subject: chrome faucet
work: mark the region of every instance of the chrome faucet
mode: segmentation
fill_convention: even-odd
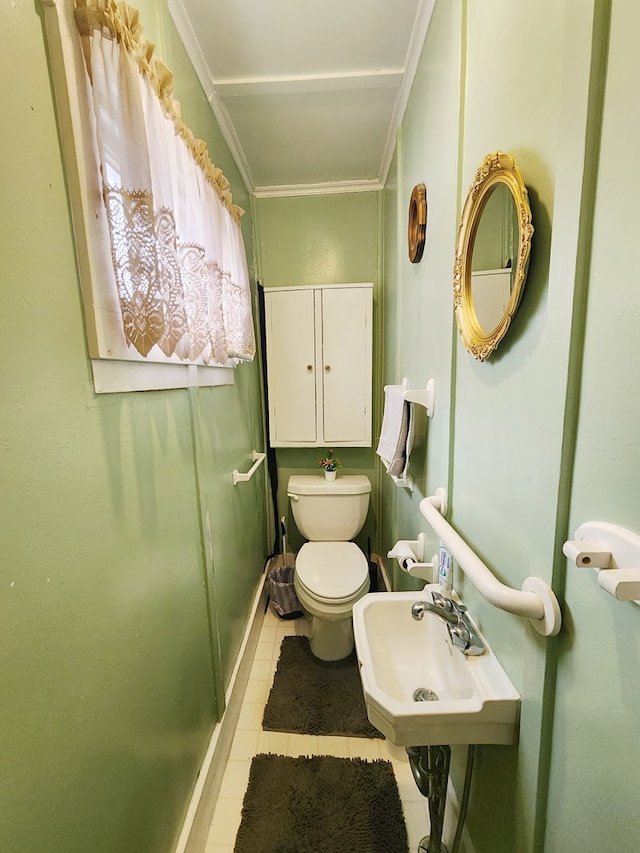
[[[434,614],[445,623],[453,645],[461,651],[464,655],[473,656],[482,654],[485,649],[484,644],[467,615],[467,608],[463,605],[457,603],[439,593],[434,591],[432,595],[433,602],[423,601],[415,602],[411,608],[412,619],[419,621],[423,619],[425,612]]]
[[[411,614],[413,619],[418,621],[422,620],[425,612],[433,613],[445,623],[451,625],[458,625],[460,620],[459,616],[452,610],[444,609],[442,605],[425,601],[418,601],[411,606]]]

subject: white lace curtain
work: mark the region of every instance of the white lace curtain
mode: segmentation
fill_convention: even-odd
[[[173,78],[168,70],[153,54],[154,46],[142,36],[138,12],[125,4],[106,0],[76,0],[76,23],[80,34],[89,78],[89,99],[94,109],[95,135],[117,292],[126,342],[146,358],[162,353],[169,359],[228,366],[254,357],[255,347],[246,256],[239,222],[243,211],[233,203],[227,179],[210,161],[205,143],[193,136],[180,119],[178,104],[172,100]]]

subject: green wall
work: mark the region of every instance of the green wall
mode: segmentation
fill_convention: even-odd
[[[593,213],[583,227],[584,255],[589,265],[584,287],[584,324],[577,325],[578,353],[582,360],[568,531],[591,519],[609,521],[640,532],[640,496],[639,492],[640,446],[637,426],[640,414],[636,366],[640,358],[640,291],[637,284],[636,247],[640,216],[635,192],[640,184],[640,162],[637,155],[640,121],[635,90],[640,71],[640,61],[634,36],[640,25],[640,9],[632,0],[611,3],[610,40],[606,42],[606,20],[596,30],[608,51],[604,84],[602,121],[594,129],[601,134],[601,150],[593,156]],[[547,839],[547,853],[570,849],[634,850],[638,845],[640,822],[635,807],[640,765],[640,745],[637,734],[640,682],[638,661],[640,646],[640,612],[636,604],[618,602],[598,587],[595,572],[567,565],[565,630],[560,639],[557,695],[555,708]]]
[[[535,574],[550,582],[555,543],[555,517],[563,435],[563,407],[548,406],[541,412],[535,401],[545,398],[562,401],[566,379],[559,367],[567,353],[558,350],[562,335],[569,333],[569,324],[555,316],[544,295],[549,293],[549,238],[554,199],[554,174],[559,116],[559,80],[562,74],[562,29],[548,26],[557,10],[557,3],[517,4],[506,18],[502,2],[467,6],[466,91],[462,106],[461,167],[464,195],[478,165],[488,151],[505,150],[514,157],[530,190],[535,239],[523,303],[508,336],[493,358],[482,364],[469,356],[458,341],[454,385],[454,432],[452,442],[451,520],[505,582],[519,590],[525,577]],[[542,731],[550,700],[545,688],[546,654],[553,654],[554,644],[543,639],[523,620],[494,610],[463,584],[467,597],[502,662],[523,697],[518,755],[495,748],[482,750],[468,822],[477,850],[502,848],[525,851],[542,841],[535,817],[544,809],[544,750],[548,748]],[[486,822],[487,809],[499,793],[506,821]],[[547,518],[536,519],[538,507],[553,507]],[[554,338],[546,348],[542,343],[552,327]],[[518,67],[528,69],[516,79],[514,73]]]
[[[426,387],[427,380],[434,379],[436,413],[426,426],[426,442],[417,445],[411,460],[411,473],[415,481],[415,492],[397,488],[380,466],[383,495],[382,527],[387,537],[380,542],[380,553],[385,555],[397,539],[414,539],[420,530],[428,535],[427,560],[437,550],[438,544],[417,509],[420,498],[448,484],[453,330],[450,283],[452,278],[454,237],[457,221],[457,149],[460,46],[458,40],[459,15],[454,4],[436,4],[402,127],[398,133],[397,151],[385,190],[385,315],[384,383],[398,383],[406,376],[411,387]],[[411,264],[407,251],[407,218],[412,189],[419,182],[427,186],[427,228],[424,254],[420,264]],[[419,589],[423,584],[402,572],[395,561],[388,562],[396,589]]]
[[[626,380],[638,355],[636,327],[640,312],[633,282],[633,234],[637,229],[635,145],[639,128],[634,102],[638,65],[631,43],[640,15],[631,0],[608,2],[437,1],[385,193],[385,299],[387,319],[383,374],[387,382],[426,374],[436,380],[436,413],[429,425],[426,458],[414,460],[417,489],[413,494],[382,484],[381,553],[399,536],[413,538],[420,529],[433,537],[420,518],[418,502],[440,485],[448,488],[451,522],[503,582],[520,589],[525,576],[537,575],[552,583],[563,603],[564,627],[558,640],[541,638],[525,621],[493,609],[458,572],[456,584],[523,698],[519,746],[478,748],[467,823],[471,847],[477,853],[632,849],[640,824],[631,805],[640,763],[634,730],[637,719],[637,606],[615,602],[597,587],[594,573],[578,573],[562,556],[561,545],[580,522],[598,517],[637,529],[639,447],[634,426],[639,408]],[[535,234],[524,300],[504,342],[488,362],[479,363],[466,352],[452,323],[452,272],[458,220],[474,171],[486,154],[501,149],[515,156],[529,190]],[[425,254],[420,265],[411,267],[406,256],[406,217],[412,186],[426,182],[429,208]],[[465,750],[455,749],[451,776],[460,794]],[[613,8],[610,44],[606,11]],[[409,585],[394,572],[396,586]]]
[[[258,363],[239,367],[231,387],[96,396],[93,392],[62,162],[39,4],[23,0],[1,0],[0,67],[5,82],[4,117],[0,126],[2,263],[0,297],[1,406],[0,619],[1,636],[0,747],[0,849],[12,853],[160,852],[173,850],[211,733],[224,707],[224,686],[228,683],[263,566],[266,547],[264,472],[242,488],[231,486],[231,470],[248,468],[251,449],[264,447]],[[250,201],[162,2],[138,2],[145,30],[176,75],[176,93],[186,122],[208,142],[210,152],[231,180],[235,198],[247,209]],[[250,214],[243,223],[248,255],[252,257]],[[204,525],[209,516],[210,548]]]

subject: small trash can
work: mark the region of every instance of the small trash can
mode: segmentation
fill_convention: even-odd
[[[274,609],[279,616],[284,619],[293,619],[301,617],[303,613],[301,605],[295,592],[294,583],[294,567],[283,565],[277,565],[268,572],[269,595]]]

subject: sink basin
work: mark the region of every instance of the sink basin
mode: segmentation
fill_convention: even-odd
[[[423,591],[367,594],[353,606],[353,621],[356,647],[362,684],[369,721],[393,743],[400,746],[416,746],[440,744],[512,744],[518,740],[520,697],[496,657],[488,646],[483,654],[469,658],[453,646],[445,624],[434,614],[426,613],[420,622],[411,617],[411,605],[420,600],[431,601],[431,591],[440,589],[437,585],[427,585]],[[422,697],[428,701],[415,701],[414,694]]]

